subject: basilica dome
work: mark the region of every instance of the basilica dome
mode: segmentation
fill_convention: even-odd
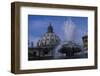
[[[37,43],[37,46],[42,48],[43,47],[47,47],[51,48],[57,46],[60,42],[61,41],[59,37],[54,33],[53,28],[51,24],[51,22],[48,27],[48,30],[47,31],[43,36]]]

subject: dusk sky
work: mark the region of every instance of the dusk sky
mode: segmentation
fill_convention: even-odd
[[[51,23],[52,27],[53,25],[54,33],[56,34],[60,37],[61,41],[66,41],[73,40],[77,42],[78,43],[82,43],[82,36],[86,33],[88,32],[88,17],[75,17],[71,16],[73,17],[69,16],[52,16],[36,15],[28,15],[28,39],[29,41],[33,41],[35,46],[37,42],[47,31],[47,29],[50,23]]]

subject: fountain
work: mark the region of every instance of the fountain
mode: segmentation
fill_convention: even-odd
[[[54,48],[56,49],[52,50],[54,51],[54,55],[52,56],[56,59],[60,59],[59,58],[63,57],[63,55],[66,55],[66,57],[70,55],[73,55],[73,54],[81,51],[82,50],[80,46],[81,45],[76,44],[75,38],[76,36],[74,35],[78,34],[75,32],[77,31],[75,23],[70,19],[72,18],[69,18],[69,19],[65,21],[64,26],[64,27],[65,41],[60,42],[60,44]],[[69,56],[71,57],[73,56]]]
[[[80,45],[78,45],[75,43],[71,41],[63,41],[65,42],[61,42],[54,50],[54,57],[55,59],[64,58],[71,58],[75,56],[73,55],[79,52],[83,50],[82,49]]]

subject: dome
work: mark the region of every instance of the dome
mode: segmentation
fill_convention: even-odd
[[[59,44],[61,40],[60,39],[53,31],[53,26],[52,28],[51,24],[49,24],[48,29],[47,31],[41,39],[37,42],[37,46],[40,47],[54,47]]]

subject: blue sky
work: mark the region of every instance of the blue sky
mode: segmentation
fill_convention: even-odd
[[[53,27],[55,33],[59,36],[62,41],[66,41],[65,40],[67,41],[71,39],[72,40],[74,40],[79,43],[82,43],[82,40],[81,39],[84,34],[88,32],[88,17],[75,17],[71,16],[73,17],[69,16],[52,16],[36,15],[28,15],[28,39],[29,41],[33,41],[35,46],[37,42],[44,34],[45,33],[47,32],[47,29],[49,25],[49,23],[51,23]],[[69,28],[68,21],[71,21],[72,22],[72,26],[71,24]]]

